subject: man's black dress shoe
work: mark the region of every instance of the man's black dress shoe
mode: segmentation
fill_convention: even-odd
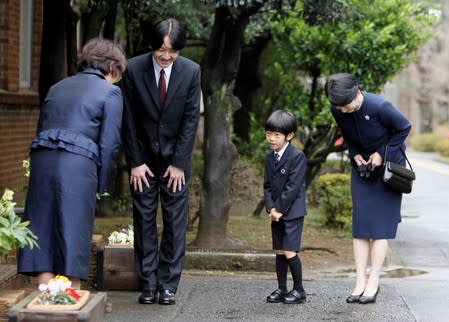
[[[153,304],[157,302],[157,291],[150,291],[146,292],[143,292],[139,297],[138,302],[141,304]]]
[[[175,293],[169,290],[162,290],[160,291],[159,300],[159,304],[168,305],[176,304],[175,303]]]
[[[368,296],[362,295],[359,300],[359,304],[364,304],[375,303],[376,301],[377,296],[379,292],[380,288],[378,287],[375,294],[372,296]]]
[[[361,294],[357,295],[352,295],[352,294],[346,298],[346,302],[349,303],[358,303],[363,293],[363,291]]]
[[[271,293],[267,298],[267,302],[272,303],[277,303],[281,302],[283,297],[286,293],[287,292],[281,289],[277,289]]]
[[[294,289],[282,297],[282,302],[285,304],[297,304],[304,303],[306,299],[306,294],[303,290],[303,292],[300,292]]]

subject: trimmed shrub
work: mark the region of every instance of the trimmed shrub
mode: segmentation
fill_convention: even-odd
[[[346,230],[351,229],[352,221],[352,201],[350,187],[350,175],[338,173],[330,173],[319,176],[316,180],[316,194],[315,198],[318,203],[318,207],[326,219],[325,226],[342,228]]]
[[[317,194],[316,189],[317,191],[316,184],[317,178],[322,175],[332,173],[344,173],[351,174],[351,163],[347,158],[346,151],[345,154],[340,157],[342,158],[336,159],[327,159],[322,165],[316,177],[312,181],[309,186],[307,190],[307,200],[310,205],[314,206],[318,206],[318,201],[316,198]]]
[[[447,140],[447,138],[445,138],[440,135],[433,133],[427,133],[423,134],[419,134],[412,137],[409,142],[411,147],[415,150],[417,151],[424,152],[435,152],[436,143],[443,140]]]
[[[441,156],[445,157],[449,157],[449,139],[445,139],[447,140],[442,140],[438,141],[435,145],[435,151],[439,153]]]

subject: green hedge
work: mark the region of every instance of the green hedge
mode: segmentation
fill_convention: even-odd
[[[441,156],[445,157],[449,157],[449,139],[445,139],[447,140],[442,140],[437,142],[435,145],[435,151],[439,153]]]
[[[330,173],[319,176],[316,180],[315,185],[315,197],[319,209],[326,219],[325,226],[341,228],[346,230],[350,230],[352,225],[352,201],[350,187],[350,174],[334,173]]]
[[[448,140],[437,134],[433,133],[426,133],[424,134],[419,134],[412,137],[409,142],[410,145],[414,150],[422,152],[435,152],[436,144],[444,139]]]

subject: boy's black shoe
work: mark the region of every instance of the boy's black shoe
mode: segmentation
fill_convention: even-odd
[[[267,298],[267,302],[272,303],[279,303],[282,301],[283,297],[286,293],[286,292],[281,289],[277,289],[271,293]]]
[[[306,300],[306,294],[303,290],[303,292],[300,292],[294,289],[282,297],[282,302],[285,304],[297,304],[304,303]]]

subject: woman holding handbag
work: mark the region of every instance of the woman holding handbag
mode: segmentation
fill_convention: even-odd
[[[404,142],[410,131],[411,125],[404,115],[388,101],[377,95],[367,92],[362,92],[359,88],[358,81],[349,73],[338,73],[330,76],[325,85],[325,90],[327,97],[331,104],[331,112],[338,126],[342,132],[352,165],[351,184],[353,212],[352,217],[352,225],[354,256],[356,269],[356,282],[351,294],[347,297],[346,302],[365,304],[375,302],[379,291],[379,278],[381,269],[385,259],[388,246],[388,239],[395,239],[398,224],[401,220],[400,212],[402,197],[401,193],[386,186],[382,179],[382,169],[384,154],[387,149],[387,159],[401,165],[405,165],[404,153],[405,149]],[[371,269],[368,276],[366,272],[369,257],[371,261]]]

